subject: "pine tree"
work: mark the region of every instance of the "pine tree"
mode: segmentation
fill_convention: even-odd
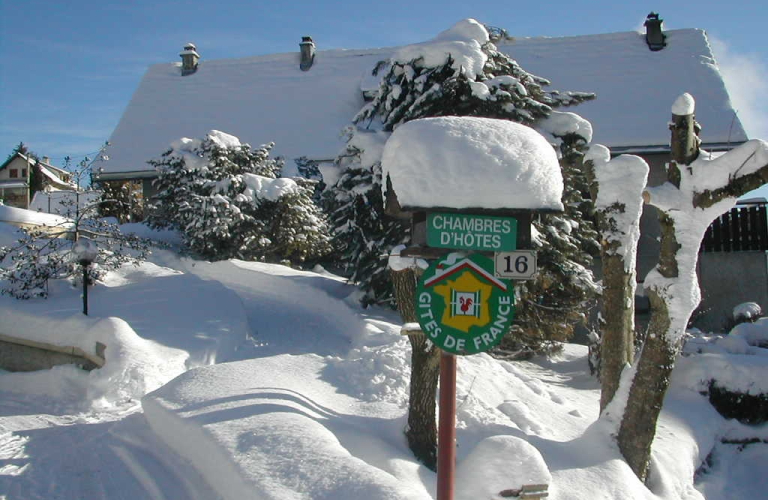
[[[249,260],[288,261],[296,263],[317,258],[330,252],[330,238],[325,217],[312,199],[314,183],[306,181],[279,178],[283,160],[270,158],[272,143],[253,149],[232,136],[212,130],[204,140],[181,139],[158,160],[149,161],[158,169],[158,178],[153,182],[158,191],[147,221],[151,226],[178,229],[189,249],[204,258],[213,259],[241,258]]]
[[[384,256],[393,247],[408,240],[408,230],[404,223],[384,214],[381,192],[380,152],[387,137],[398,125],[417,118],[441,116],[475,116],[506,119],[532,126],[549,115],[554,108],[576,104],[594,98],[594,94],[545,90],[550,81],[524,71],[514,60],[497,50],[484,27],[473,20],[465,20],[437,37],[435,44],[459,42],[449,46],[457,50],[449,54],[438,64],[432,64],[436,48],[428,43],[409,47],[377,65],[373,74],[383,74],[377,95],[357,113],[349,132],[346,150],[335,160],[341,171],[340,179],[324,193],[324,206],[329,214],[342,261],[352,272],[351,279],[365,291],[364,303],[391,301],[391,289]],[[590,258],[582,254],[592,236],[589,222],[581,223],[580,201],[576,198],[566,200],[568,211],[560,216],[549,216],[535,222],[541,236],[540,258],[544,268],[536,285],[525,298],[539,309],[529,307],[530,313],[518,313],[518,318],[529,316],[531,333],[545,323],[534,319],[541,308],[566,304],[574,313],[595,290],[586,266]],[[562,141],[563,157],[571,160],[579,146],[577,141]],[[480,66],[464,65],[470,60],[485,60]],[[570,188],[568,197],[582,191]]]

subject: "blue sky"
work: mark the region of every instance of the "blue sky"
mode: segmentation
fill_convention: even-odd
[[[66,154],[76,160],[97,150],[110,136],[149,64],[179,61],[178,53],[187,41],[196,43],[203,59],[243,57],[267,53],[297,51],[301,35],[312,35],[319,49],[381,47],[425,41],[463,18],[472,17],[484,23],[505,28],[514,36],[558,36],[639,30],[646,15],[658,9],[668,28],[706,28],[730,85],[740,114],[750,136],[768,140],[768,47],[764,40],[764,25],[768,15],[768,3],[756,0],[710,1],[669,1],[660,3],[603,1],[585,2],[515,2],[488,0],[482,2],[420,1],[354,2],[338,0],[310,1],[227,1],[212,2],[153,0],[136,0],[120,2],[82,0],[56,1],[27,0],[23,1],[1,0],[0,11],[0,155],[6,156],[21,140],[38,154],[50,156],[58,166]]]

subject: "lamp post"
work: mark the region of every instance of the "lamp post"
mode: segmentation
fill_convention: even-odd
[[[83,314],[88,316],[88,268],[96,259],[98,255],[98,248],[96,242],[86,237],[79,237],[75,243],[73,249],[75,255],[83,269]]]

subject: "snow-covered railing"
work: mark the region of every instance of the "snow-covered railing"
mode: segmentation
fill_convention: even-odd
[[[729,252],[752,251],[768,251],[768,212],[766,203],[758,203],[748,206],[738,206],[723,214],[714,221],[707,230],[701,246],[701,252]]]

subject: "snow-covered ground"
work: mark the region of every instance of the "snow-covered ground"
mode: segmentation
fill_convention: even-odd
[[[96,340],[107,344],[105,367],[86,373],[68,365],[41,372],[0,374],[0,498],[7,499],[392,499],[427,499],[435,497],[435,474],[413,460],[404,438],[410,356],[408,341],[400,335],[398,315],[384,309],[360,309],[353,287],[322,270],[303,272],[276,265],[230,261],[211,263],[181,259],[171,251],[159,250],[145,264],[116,271],[89,292],[89,317],[82,316],[80,291],[56,282],[48,300],[19,301],[0,296],[0,333],[94,348]],[[716,372],[732,387],[767,392],[768,356],[746,341],[765,334],[767,323],[753,325],[733,337],[706,337],[692,342],[675,370],[654,445],[653,471],[647,488],[638,481],[621,458],[612,437],[617,424],[611,411],[598,420],[599,384],[588,372],[586,347],[568,344],[555,358],[508,363],[480,354],[459,359],[457,410],[457,499],[499,499],[498,492],[537,482],[549,483],[550,499],[764,499],[768,484],[763,468],[768,461],[768,426],[747,426],[721,418],[701,393],[703,379]],[[0,223],[0,245],[12,242],[15,229]],[[722,443],[755,438],[762,441],[744,445]]]

